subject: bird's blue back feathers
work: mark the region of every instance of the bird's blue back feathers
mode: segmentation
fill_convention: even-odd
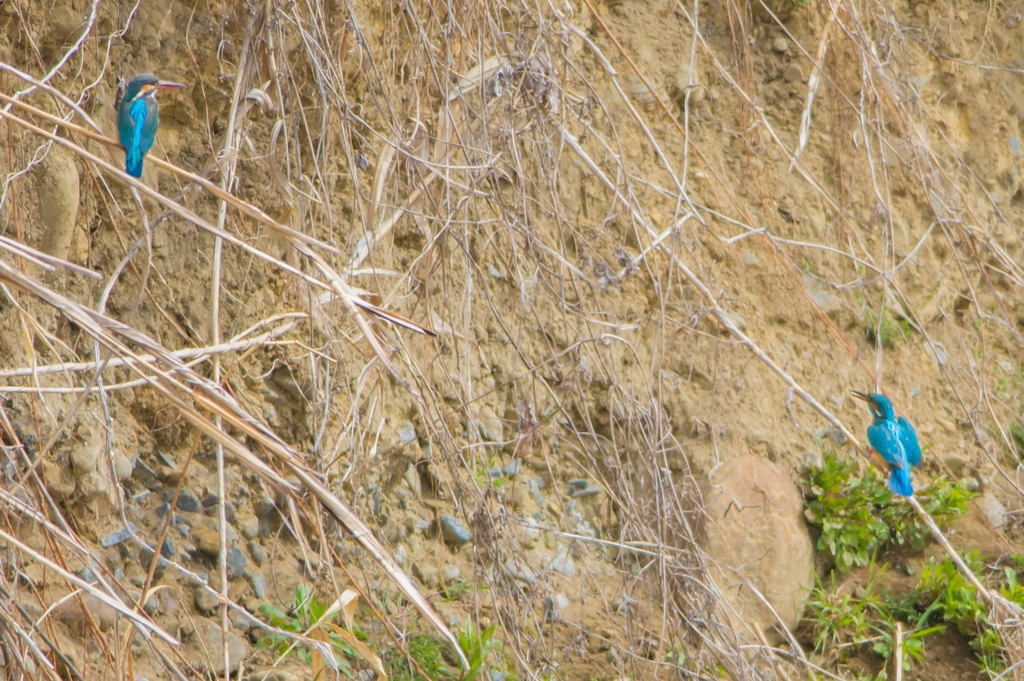
[[[131,104],[128,116],[130,124],[121,128],[121,141],[126,151],[126,172],[130,175],[137,178],[141,177],[143,166],[142,157],[147,153],[152,140],[146,146],[144,136],[144,129],[148,113],[145,99],[141,98]]]
[[[919,465],[921,459],[922,453],[917,434],[912,424],[905,417],[901,416],[896,419],[899,432],[899,438],[907,458],[907,462],[910,466],[915,467]]]
[[[874,420],[867,430],[868,441],[873,449],[878,452],[888,465],[889,470],[888,487],[896,495],[907,497],[913,496],[913,488],[910,476],[910,469],[920,463],[921,451],[916,432],[911,423],[904,417],[896,417],[892,403],[885,395],[879,393],[865,394],[854,391],[855,395],[868,401]]]
[[[151,94],[139,93],[143,85],[158,82],[154,76],[139,76],[132,80],[126,91],[118,112],[118,125],[119,139],[126,153],[126,172],[135,177],[142,177],[143,159],[153,145],[159,122],[159,112],[157,103]]]
[[[907,468],[907,457],[900,439],[900,432],[896,422],[877,420],[867,429],[868,442],[889,464],[902,468]]]
[[[906,497],[913,496],[913,489],[910,477],[910,466],[908,456],[903,443],[904,431],[896,421],[876,418],[874,422],[867,430],[867,434],[870,445],[876,450],[889,465],[888,487],[895,494]]]

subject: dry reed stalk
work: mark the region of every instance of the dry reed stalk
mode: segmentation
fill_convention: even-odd
[[[118,363],[141,377],[121,385],[148,385],[197,429],[254,469],[271,486],[289,487],[278,470],[303,470],[314,490],[347,450],[345,481],[357,496],[392,415],[412,411],[456,509],[473,528],[479,576],[488,580],[508,652],[527,675],[547,673],[562,649],[529,606],[538,592],[521,588],[501,570],[506,560],[530,561],[511,527],[526,524],[480,476],[501,444],[479,438],[480,404],[515,394],[512,451],[540,457],[554,480],[569,466],[598,480],[615,511],[609,540],[578,533],[564,499],[552,535],[592,551],[617,551],[641,568],[633,575],[621,561],[623,590],[640,597],[634,613],[616,614],[596,583],[583,578],[613,618],[621,617],[631,634],[654,640],[655,656],[681,630],[696,673],[789,678],[815,667],[796,650],[783,662],[756,631],[752,648],[712,614],[722,603],[697,542],[692,472],[668,472],[689,454],[660,407],[672,340],[684,334],[699,350],[745,348],[784,382],[786,410],[797,395],[855,444],[849,430],[814,397],[816,387],[797,384],[771,337],[737,328],[711,256],[695,246],[706,231],[727,249],[749,237],[804,295],[798,304],[821,320],[840,355],[845,351],[871,382],[882,383],[884,366],[866,367],[854,342],[817,305],[802,282],[802,262],[827,263],[835,293],[881,289],[884,306],[904,313],[932,350],[955,354],[942,373],[985,455],[1008,483],[1014,480],[985,434],[991,422],[1010,451],[1012,406],[993,395],[990,376],[970,360],[998,334],[1022,346],[1009,304],[999,296],[978,330],[933,331],[919,316],[922,300],[901,280],[939,241],[951,254],[945,283],[975,302],[1003,280],[1020,290],[1024,272],[1010,247],[994,239],[967,186],[980,184],[937,131],[939,121],[908,75],[906,44],[889,39],[893,11],[880,3],[831,2],[815,55],[797,45],[812,67],[799,126],[766,116],[751,65],[750,6],[726,3],[733,49],[700,30],[721,18],[713,8],[677,4],[690,57],[682,124],[611,13],[600,14],[586,1],[596,32],[575,26],[576,16],[541,7],[437,7],[425,1],[373,8],[350,2],[330,17],[319,2],[266,3],[256,33],[267,49],[255,53],[274,83],[247,91],[270,118],[269,154],[258,153],[285,208],[278,220],[232,193],[226,169],[262,143],[243,132],[220,167],[222,186],[151,158],[210,197],[284,239],[290,255],[278,258],[248,242],[244,223],[231,234],[201,211],[146,193],[172,213],[259,262],[254,266],[288,273],[309,303],[310,337],[298,359],[314,384],[314,445],[301,455],[183,362],[242,346],[215,341],[173,354],[127,327],[71,307],[29,281],[17,280],[83,323]],[[769,150],[788,162],[838,227],[780,224],[767,170],[750,168],[749,192],[703,148],[713,134],[691,110],[701,68],[718,77],[716,122],[738,121],[743,162]],[[411,303],[442,337],[428,347],[370,326],[357,310],[380,314],[365,294]],[[915,184],[935,212],[907,246],[897,237],[893,185]],[[54,139],[11,111],[109,145],[109,141],[18,100],[5,99],[7,117],[39,141]],[[814,128],[834,136],[837,166],[849,155],[866,166],[839,181],[818,166],[822,146],[810,126],[815,102]],[[655,312],[627,319],[601,307],[603,288],[652,291],[639,305]],[[1019,613],[983,589],[1014,661]],[[590,213],[572,216],[575,199],[565,188],[590,173],[611,197],[603,204],[580,182]],[[852,215],[863,197],[842,183],[866,186],[880,217],[878,238]],[[23,79],[99,129],[68,96],[7,64],[0,70]],[[612,276],[601,241],[606,223],[609,236],[636,245]],[[264,448],[272,465],[220,434],[214,419],[222,418]],[[639,646],[619,645],[623,673],[646,678],[651,668]],[[35,334],[71,356],[22,305],[27,348]],[[54,376],[60,361],[37,362],[33,349],[18,376]],[[479,368],[502,364],[495,336],[516,359],[485,386]],[[339,296],[359,330],[337,323],[326,304]],[[345,356],[342,349],[361,335],[374,349],[372,358]],[[847,88],[837,64],[851,47],[857,87]],[[289,495],[287,515],[306,553],[300,508]],[[105,176],[128,182],[111,165],[68,147]],[[706,315],[729,334],[730,342],[696,327]],[[846,107],[855,126],[831,125],[827,113]],[[688,304],[676,294],[680,276],[702,299]],[[335,510],[360,532],[371,531],[347,507]],[[703,423],[716,457],[722,460],[715,423]],[[621,57],[642,87],[634,87],[615,69]],[[97,377],[83,395],[113,390]],[[360,176],[371,157],[377,164],[368,183]],[[742,290],[740,302],[758,302],[757,292]],[[655,104],[667,125],[646,118]],[[396,386],[382,385],[382,367],[396,379]],[[408,257],[406,270],[392,264],[395,253]],[[937,528],[934,536],[965,569]],[[351,185],[340,191],[331,182],[343,175]],[[852,149],[840,138],[856,126]],[[607,408],[608,422],[600,422],[594,407]],[[407,633],[389,621],[388,634]]]
[[[263,345],[280,337],[295,329],[301,320],[306,318],[305,313],[286,313],[264,321],[237,335],[227,342],[216,345],[176,351],[171,353],[176,359],[185,360],[202,361],[214,355],[248,350]],[[51,373],[75,373],[95,370],[96,366],[94,362],[87,363],[58,364],[35,367],[27,367],[0,371],[0,378],[22,377],[43,375]],[[285,318],[292,318],[287,322],[280,325],[265,333],[247,338],[252,332],[263,326],[271,324]],[[133,364],[133,359],[116,357],[107,362],[107,368],[116,368]],[[142,355],[142,361],[151,362],[157,359],[151,355]]]
[[[718,323],[778,375],[789,387],[790,392],[794,392],[829,421],[860,451],[864,451],[848,429],[763,352],[748,336],[740,331],[726,313],[719,307],[713,294],[677,256],[663,246],[662,248],[693,286],[705,296],[709,310],[716,318]],[[939,529],[915,499],[908,499],[912,506],[967,579],[974,582],[983,598],[989,603],[996,621],[1009,623],[1008,627],[1015,627],[1012,623],[1022,621],[1024,614],[1020,607],[999,597],[984,589],[963,562]],[[569,141],[571,146],[610,191],[614,191],[614,187],[567,132],[562,136]],[[634,218],[638,223],[647,225],[652,240],[658,243],[662,242],[661,236],[651,229],[648,222],[634,212]],[[1016,644],[1007,647],[1012,661],[1016,663]],[[771,131],[771,126],[764,121],[765,126]],[[811,179],[807,178],[813,186],[818,187]],[[794,154],[791,162],[797,162]],[[630,110],[638,117],[634,108]],[[778,141],[773,131],[772,136]],[[891,276],[891,270],[886,276]]]
[[[135,364],[128,365],[181,412],[182,416],[230,452],[273,487],[282,491],[293,491],[293,487],[251,451],[227,435],[186,403],[174,390],[186,388],[171,377],[170,371],[157,369],[157,364],[177,370],[193,388],[190,397],[220,418],[254,438],[322,504],[382,568],[405,596],[438,631],[449,640],[465,664],[465,659],[456,639],[390,555],[380,545],[365,524],[306,467],[303,455],[291,448],[242,409],[217,386],[193,373],[159,345],[136,330],[85,308],[43,286],[0,261],[0,280],[26,291],[55,307],[93,337],[110,352],[132,357]],[[124,341],[136,344],[157,358],[157,362],[148,362],[129,350]]]

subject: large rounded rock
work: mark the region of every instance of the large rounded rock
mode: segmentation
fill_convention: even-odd
[[[712,477],[705,497],[707,517],[707,551],[713,562],[712,575],[731,607],[734,624],[741,628],[754,623],[775,643],[783,638],[777,627],[779,619],[792,631],[799,624],[807,596],[814,583],[814,559],[812,542],[802,514],[802,496],[791,480],[771,462],[763,458],[747,454],[720,467]],[[762,594],[777,614],[777,619],[759,597],[747,586],[748,582]]]
[[[44,226],[41,250],[62,259],[67,259],[75,228],[79,204],[79,189],[80,179],[72,153],[55,144],[38,168],[36,174],[36,186],[40,218]]]

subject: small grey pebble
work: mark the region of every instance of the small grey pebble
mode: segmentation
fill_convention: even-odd
[[[522,459],[517,458],[514,459],[508,464],[503,467],[502,472],[509,477],[513,477],[519,474],[522,468]]]
[[[241,534],[248,539],[253,539],[258,535],[259,529],[259,520],[254,516],[247,516],[243,521],[240,528]]]
[[[155,555],[153,548],[146,544],[139,549],[139,563],[144,572],[148,572]],[[163,576],[167,566],[167,562],[161,558],[159,559],[154,573],[154,577],[159,578]]]
[[[211,615],[218,609],[220,602],[218,597],[202,586],[196,586],[194,593],[194,605],[203,615]]]
[[[569,492],[570,496],[575,492],[588,488],[590,485],[589,481],[585,479],[573,479],[568,482],[570,490]]]
[[[224,504],[225,518],[228,523],[234,523],[236,519],[236,515],[234,507],[229,501]],[[219,517],[219,504],[205,508],[204,513],[209,517]]]
[[[577,490],[570,495],[575,498],[579,498],[596,495],[602,493],[603,491],[600,487],[590,486],[583,489]]]
[[[441,515],[439,521],[441,536],[445,543],[456,546],[464,544],[470,541],[471,537],[470,533],[459,520],[449,515]]]
[[[411,423],[405,422],[399,426],[398,433],[400,439],[406,443],[412,442],[415,437],[415,428]]]
[[[457,565],[449,564],[442,567],[442,578],[445,583],[452,583],[459,579],[460,575],[460,569]]]
[[[257,542],[251,540],[248,545],[249,551],[254,563],[257,565],[261,565],[267,560],[267,553],[263,546]]]
[[[154,509],[159,518],[164,519],[170,511],[170,503],[162,503]],[[181,517],[176,513],[172,515],[172,523],[175,524],[181,522]]]
[[[120,544],[135,534],[136,530],[135,525],[129,522],[126,526],[107,535],[102,538],[99,544],[104,548]]]
[[[807,450],[802,456],[802,469],[807,473],[821,469],[823,465],[823,458],[820,452],[811,450]]]
[[[575,576],[575,562],[566,547],[562,546],[556,552],[555,556],[547,563],[547,568],[556,571],[571,579]]]
[[[536,579],[536,575],[533,570],[529,568],[526,564],[518,562],[514,558],[510,558],[505,562],[504,566],[511,576],[517,580],[529,584],[533,584]]]
[[[257,598],[261,599],[264,597],[266,588],[266,578],[260,571],[253,576],[252,583],[254,594]]]
[[[181,511],[194,513],[200,511],[202,507],[198,498],[192,493],[186,490],[182,490],[176,502],[176,508]]]
[[[229,579],[236,579],[244,575],[247,559],[240,549],[236,546],[232,546],[228,552],[227,561],[227,571]]]

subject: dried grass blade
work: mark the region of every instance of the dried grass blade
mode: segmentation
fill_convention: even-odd
[[[181,168],[157,156],[147,155],[147,161],[186,179],[203,188],[218,198],[227,202],[244,214],[290,238],[297,239],[307,244],[336,254],[340,254],[337,248],[311,236],[295,230],[276,221],[254,205],[242,200],[201,176]],[[0,93],[0,101],[8,102],[54,124],[75,132],[108,146],[120,148],[119,142],[103,136],[25,103]],[[221,157],[221,162],[228,159]],[[73,147],[69,146],[70,150],[75,151]],[[100,277],[95,272],[91,274]]]
[[[190,360],[230,352],[244,351],[259,346],[276,339],[294,329],[300,320],[296,319],[279,326],[268,332],[245,340],[234,340],[216,345],[185,349],[172,352],[171,355],[180,360]],[[0,371],[0,378],[24,377],[54,373],[72,373],[95,370],[96,362],[81,362],[77,363],[44,365],[36,368],[24,367]],[[107,363],[106,368],[110,369],[135,364],[135,359],[122,357],[112,357]],[[146,362],[156,361],[156,357],[152,355],[141,355],[140,360]]]
[[[801,117],[798,146],[794,151],[792,160],[788,172],[792,172],[797,163],[798,159],[808,142],[811,123],[811,117],[813,105],[821,78],[821,70],[827,50],[830,31],[835,21],[835,13],[830,11],[828,20],[822,32],[815,58],[808,81],[808,90],[805,107]]]
[[[367,217],[367,225],[370,230],[375,230],[377,209],[379,208],[384,189],[395,155],[398,141],[390,136],[384,143],[384,147],[378,157],[377,165],[371,190],[371,194],[366,211]]]
[[[191,394],[197,402],[261,444],[266,452],[287,468],[337,521],[345,527],[431,625],[451,644],[465,666],[468,662],[458,645],[458,640],[404,572],[373,535],[369,527],[303,463],[304,457],[281,440],[272,431],[242,409],[236,401],[216,386],[184,366],[158,343],[136,329],[88,309],[51,290],[0,261],[0,279],[25,290],[56,308],[115,354],[131,354],[116,336],[122,337],[147,350],[170,369],[179,371],[194,388]],[[295,491],[289,483],[246,447],[223,431],[185,402],[175,391],[182,387],[165,372],[142,360],[136,354],[133,369],[148,379],[149,384],[162,395],[190,422],[233,454],[244,464],[278,489]],[[155,375],[143,373],[143,367],[149,367]]]
[[[59,565],[22,542],[12,535],[0,528],[0,538],[7,542],[11,546],[31,557],[35,561],[58,574],[62,579],[115,610],[120,614],[128,619],[146,636],[148,632],[155,635],[170,645],[177,647],[179,642],[146,616],[135,612],[119,600],[100,590],[77,575],[64,569]]]
[[[331,286],[268,254],[225,231],[220,229],[144,184],[79,146],[0,110],[0,118],[9,120],[37,134],[58,143],[118,177],[189,222],[260,259],[266,261],[312,285],[322,288],[333,288],[342,298],[364,336],[392,375],[405,386],[409,385],[393,367],[372,330],[358,312],[359,305],[345,283],[321,257],[306,246],[305,239],[292,238],[292,244],[297,250],[315,263],[322,273],[331,279]],[[400,325],[430,336],[430,331],[406,321]],[[367,304],[362,309],[377,315],[380,308]],[[382,317],[391,321],[389,312]],[[290,228],[282,228],[291,232]]]
[[[52,271],[57,267],[64,268],[95,280],[103,280],[102,274],[38,250],[5,236],[0,236],[0,247],[1,247],[22,258],[30,261],[45,269]]]
[[[403,594],[443,637],[450,642],[464,664],[468,664],[456,638],[401,568],[373,535],[369,527],[352,511],[350,507],[320,482],[316,474],[301,462],[301,456],[270,431],[266,430],[253,419],[242,419],[223,403],[218,404],[205,395],[195,393],[196,397],[204,406],[218,414],[227,422],[260,442],[268,453],[284,465],[339,523],[343,526],[382,569]]]

